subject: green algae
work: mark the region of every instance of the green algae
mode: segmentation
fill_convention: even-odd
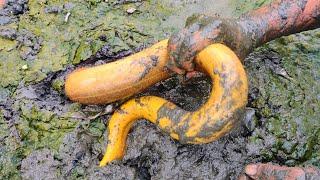
[[[0,86],[3,87],[13,86],[17,86],[22,78],[24,73],[21,68],[24,64],[23,60],[16,57],[19,57],[19,53],[15,48],[16,44],[17,43],[13,41],[0,38]]]
[[[85,2],[73,1],[43,1],[29,0],[29,13],[21,15],[20,20],[15,26],[18,33],[25,29],[41,41],[41,48],[34,59],[23,62],[20,56],[27,49],[23,44],[18,48],[14,48],[19,43],[15,40],[7,40],[0,37],[0,45],[1,72],[5,76],[1,76],[1,86],[5,87],[9,85],[16,86],[22,80],[32,83],[42,81],[49,73],[63,70],[69,63],[77,64],[95,54],[102,46],[106,44],[110,46],[111,53],[118,53],[122,51],[129,50],[133,51],[140,46],[151,43],[159,39],[164,38],[164,34],[169,30],[159,28],[164,18],[171,13],[170,9],[159,2],[146,2],[137,4],[133,3],[122,5],[117,5],[111,2],[99,1],[89,1]],[[138,10],[130,15],[125,11],[130,7],[134,7]],[[54,7],[61,9],[56,13],[52,13],[47,9]],[[21,67],[26,64],[29,66],[27,70],[17,70],[17,67]],[[3,50],[4,47],[11,50]]]
[[[10,128],[7,121],[6,122],[4,118],[1,111],[0,112],[0,163],[0,175],[1,179],[20,179],[20,173],[18,168],[23,157],[20,152],[19,149],[19,144],[16,140],[10,133]]]
[[[57,151],[65,134],[73,130],[79,122],[74,119],[60,116],[50,111],[39,108],[38,106],[31,101],[27,100],[21,100],[17,106],[21,112],[21,115],[18,122],[17,129],[21,138],[23,142],[25,156],[35,149],[47,148],[56,150]]]
[[[262,61],[249,59],[246,65],[250,80],[250,86],[259,90],[259,96],[253,101],[253,107],[258,109],[258,113],[263,117],[268,119],[267,124],[267,129],[268,133],[275,137],[276,141],[272,149],[268,150],[264,150],[266,155],[265,159],[273,160],[280,156],[286,165],[295,165],[303,163],[315,165],[319,167],[319,163],[315,163],[319,158],[320,145],[318,140],[320,128],[320,113],[319,109],[320,105],[320,101],[318,97],[320,92],[320,54],[318,50],[320,41],[318,37],[320,32],[319,30],[315,30],[277,39],[258,50],[266,52],[274,52],[279,59],[274,62],[272,58],[267,61]]]
[[[251,10],[256,9],[264,5],[268,4],[273,1],[271,0],[231,0],[230,3],[231,6],[235,9],[234,12],[235,15],[238,16]]]
[[[51,85],[53,89],[60,93],[63,93],[64,89],[64,84],[65,84],[63,79],[55,79],[54,82],[53,80]]]
[[[0,154],[1,152],[0,159],[0,163],[1,161],[0,168],[0,177],[3,179],[21,179],[21,177],[20,172],[18,168],[19,168],[20,160],[21,162],[22,158],[17,158],[17,157],[16,153],[12,152],[9,150],[8,150],[7,146],[2,146],[4,147],[0,147]]]

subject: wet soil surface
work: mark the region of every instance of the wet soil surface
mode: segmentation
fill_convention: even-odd
[[[316,97],[308,97],[319,93],[319,58],[318,47],[319,30],[278,41],[253,53],[246,59],[245,64],[250,84],[249,101],[242,124],[230,134],[215,142],[202,145],[185,145],[173,140],[148,121],[141,121],[135,124],[129,134],[126,154],[123,160],[115,162],[103,168],[98,167],[106,146],[107,133],[106,129],[110,115],[125,100],[107,105],[101,106],[86,106],[71,102],[67,98],[63,91],[63,83],[67,74],[78,67],[102,64],[127,56],[145,47],[141,46],[135,49],[114,53],[107,44],[88,59],[76,65],[68,65],[62,70],[55,72],[48,73],[47,77],[39,82],[28,84],[22,81],[12,90],[8,87],[0,89],[0,105],[2,116],[0,120],[0,176],[5,178],[44,179],[74,179],[78,178],[91,179],[185,179],[189,178],[204,179],[236,179],[242,171],[245,165],[254,162],[271,162],[283,165],[308,165],[312,164],[319,167],[319,139],[320,135],[318,114],[320,98]],[[210,92],[210,79],[200,74],[186,83],[180,83],[177,76],[158,83],[139,95],[156,95],[172,101],[187,110],[195,110],[205,102]],[[0,18],[0,23],[5,23],[7,17],[12,21],[17,21],[20,14],[26,11],[28,7],[26,1],[9,2]],[[37,52],[37,44],[41,44],[41,40],[28,33],[22,35],[14,32],[5,32],[7,37],[18,41],[22,38],[27,38],[31,41],[30,50],[26,57],[30,60]],[[305,83],[301,78],[304,73],[305,77]],[[131,3],[128,1],[123,1],[117,3]],[[285,48],[291,48],[288,53]],[[306,114],[301,108],[305,107]],[[291,49],[294,54],[290,55]],[[291,63],[295,57],[293,65]]]

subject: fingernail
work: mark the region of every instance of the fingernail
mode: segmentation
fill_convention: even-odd
[[[247,165],[245,168],[245,173],[250,176],[252,176],[256,175],[256,174],[258,170],[258,165],[253,164],[251,165]]]

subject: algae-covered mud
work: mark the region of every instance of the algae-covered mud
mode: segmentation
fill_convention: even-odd
[[[243,125],[236,130],[232,134],[212,143],[203,145],[182,145],[175,141],[148,122],[139,122],[133,127],[128,139],[127,153],[123,161],[119,161],[102,168],[97,167],[104,153],[107,138],[106,129],[110,115],[123,101],[103,106],[86,106],[70,102],[63,93],[65,75],[78,67],[105,63],[135,52],[160,40],[169,36],[180,28],[187,17],[193,13],[217,14],[221,16],[237,16],[244,12],[270,2],[269,0],[256,1],[246,0],[163,1],[119,0],[102,1],[98,0],[76,1],[57,0],[53,1],[39,0],[23,0],[15,1],[7,0],[6,4],[0,12],[0,173],[1,179],[64,179],[181,179],[188,178],[215,179],[236,178],[246,164],[254,162],[270,162],[292,166],[304,166],[313,165],[320,168],[320,51],[320,31],[316,30],[278,39],[258,49],[244,61],[250,84],[249,103]],[[180,84],[177,78],[171,78],[152,87],[143,93],[164,97],[188,110],[194,110],[205,102],[210,90],[208,79],[200,75],[185,84]]]

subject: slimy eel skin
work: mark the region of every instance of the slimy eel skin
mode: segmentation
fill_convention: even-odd
[[[247,102],[248,90],[248,84],[246,74],[241,62],[235,54],[227,47],[221,44],[213,44],[208,47],[197,55],[196,62],[200,69],[211,77],[213,84],[211,94],[208,101],[200,108],[196,111],[192,112],[186,111],[172,103],[162,98],[152,96],[148,96],[137,98],[130,100],[124,104],[114,113],[109,122],[108,131],[109,133],[107,150],[99,166],[104,166],[111,161],[122,158],[124,154],[127,135],[133,123],[140,119],[146,119],[155,124],[172,137],[182,143],[198,144],[211,142],[219,138],[230,131],[237,123],[242,116],[245,107]],[[161,79],[160,75],[158,78]]]

